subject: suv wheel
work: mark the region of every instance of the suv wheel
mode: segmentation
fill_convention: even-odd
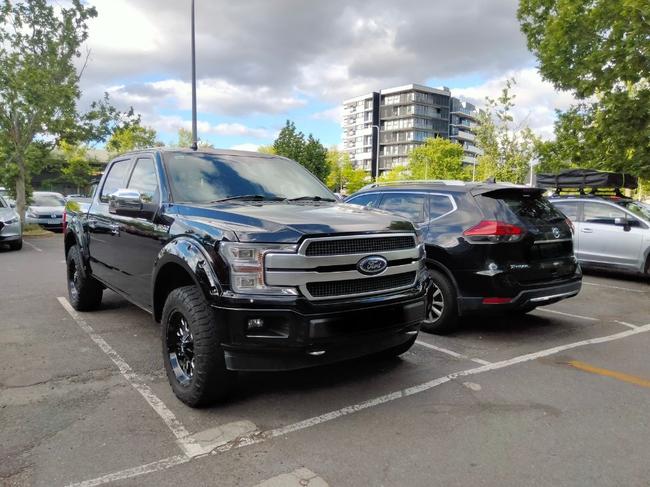
[[[435,270],[429,270],[429,274],[432,280],[432,292],[430,300],[428,304],[427,317],[421,326],[423,330],[431,333],[440,334],[444,334],[452,332],[457,329],[458,316],[456,294],[454,287],[450,280],[440,272]]]
[[[18,240],[9,244],[11,250],[17,251],[22,249],[23,243],[22,238]]]
[[[220,344],[218,324],[200,289],[195,286],[185,286],[173,290],[166,299],[162,315],[162,342],[164,366],[173,391],[180,400],[191,407],[205,406],[224,399],[228,396],[234,383],[235,373],[226,369],[223,349]]]
[[[69,250],[66,258],[67,282],[69,300],[74,309],[78,311],[90,311],[98,308],[101,304],[103,289],[102,285],[90,276],[84,276],[82,260],[78,246],[74,245]]]

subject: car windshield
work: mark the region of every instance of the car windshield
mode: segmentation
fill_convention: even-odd
[[[5,208],[9,207],[9,206],[2,196],[0,196],[0,208]]]
[[[309,172],[297,163],[284,158],[253,154],[241,155],[169,152],[165,156],[165,163],[175,202],[212,203],[222,200],[241,201],[249,199],[253,201],[298,199],[305,200],[322,200],[335,201],[335,196]]]
[[[32,206],[49,207],[61,206],[65,206],[65,200],[57,195],[45,194],[34,194],[33,199]]]
[[[626,201],[618,203],[624,207],[631,212],[640,217],[646,220],[650,221],[650,208],[643,204],[638,202],[632,201]]]

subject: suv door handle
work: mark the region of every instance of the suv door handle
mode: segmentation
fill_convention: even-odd
[[[584,228],[580,231],[582,231],[582,233],[593,233],[593,229],[589,228]]]

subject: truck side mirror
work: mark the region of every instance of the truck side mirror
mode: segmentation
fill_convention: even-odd
[[[158,208],[147,195],[143,194],[136,190],[128,189],[119,189],[109,195],[109,213],[113,214],[138,218],[152,218]]]

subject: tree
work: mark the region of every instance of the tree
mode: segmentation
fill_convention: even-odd
[[[142,126],[139,120],[128,125],[116,128],[106,144],[106,149],[112,156],[133,150],[147,148],[162,145],[157,140],[157,135],[154,129]]]
[[[178,139],[177,146],[182,147],[189,148],[192,144],[192,131],[181,127],[178,131]],[[198,140],[198,148],[214,148],[213,144],[204,141]]]
[[[329,171],[329,167],[327,161],[327,150],[311,133],[306,140],[303,133],[297,130],[293,122],[287,120],[285,127],[281,130],[273,144],[272,148],[275,154],[294,160],[301,164],[309,170],[322,181],[325,182]]]
[[[92,166],[88,156],[88,151],[86,147],[81,145],[75,145],[62,141],[59,145],[64,162],[61,172],[64,180],[76,186],[76,192],[80,194],[80,188],[88,185],[91,179],[93,172]]]
[[[462,179],[466,177],[464,168],[462,163],[462,159],[464,152],[461,145],[448,139],[439,138],[427,138],[424,143],[413,149],[409,155],[409,165],[410,179]]]
[[[282,128],[272,146],[274,153],[299,162],[303,155],[305,143],[304,134],[296,129],[295,124],[287,119],[285,127]]]
[[[73,62],[81,55],[80,46],[88,37],[87,21],[96,16],[96,8],[86,6],[79,0],[73,0],[69,8],[54,7],[45,0],[26,0],[22,2],[13,2],[6,0],[0,6],[0,143],[8,157],[8,162],[15,175],[16,200],[18,213],[24,221],[26,198],[26,188],[30,180],[29,153],[44,133],[54,138],[68,133],[78,122],[76,103],[79,96],[79,76]]]
[[[352,194],[367,184],[369,178],[366,172],[362,169],[355,169],[350,160],[349,154],[339,151],[335,148],[330,148],[327,153],[327,161],[329,168],[329,173],[327,177],[327,184],[329,188],[340,193]]]
[[[649,10],[647,0],[520,0],[518,16],[530,50],[538,57],[540,73],[559,89],[572,91],[581,102],[560,115],[556,124],[557,147],[550,151],[554,157],[549,164],[561,164],[629,172],[650,177],[650,55],[648,50],[650,35]]]
[[[265,154],[274,155],[276,154],[275,149],[274,151],[273,145],[261,145],[257,148],[257,152]]]
[[[486,96],[486,106],[479,116],[480,124],[476,131],[476,143],[483,153],[478,159],[475,178],[481,180],[493,177],[497,180],[518,183],[525,183],[530,169],[530,164],[536,157],[539,140],[528,126],[524,123],[516,123],[513,113],[515,95],[511,93],[512,86],[516,83],[514,79],[508,79],[500,95],[496,100]]]
[[[298,162],[308,169],[313,174],[319,179],[324,182],[326,181],[329,171],[329,167],[327,161],[327,150],[311,133],[308,137],[303,149],[301,157]]]

